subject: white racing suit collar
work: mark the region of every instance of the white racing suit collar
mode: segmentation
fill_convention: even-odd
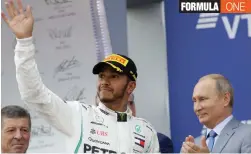
[[[112,110],[108,108],[101,102],[100,102],[98,106],[98,107],[102,113],[103,113],[110,116],[116,117],[118,122],[120,121],[122,122],[126,122],[128,117],[130,120],[132,116],[132,112],[128,107],[127,110],[125,112],[121,112]],[[121,115],[123,115],[126,117],[121,117]],[[124,118],[126,119],[123,119]]]

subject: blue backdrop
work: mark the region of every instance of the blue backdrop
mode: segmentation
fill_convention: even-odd
[[[166,31],[167,39],[167,51],[169,84],[170,106],[171,128],[171,136],[174,144],[175,152],[179,152],[182,143],[187,135],[191,135],[196,136],[200,135],[202,127],[193,111],[192,94],[194,85],[201,76],[212,73],[218,73],[222,74],[228,78],[234,87],[235,93],[234,116],[240,120],[246,120],[251,119],[251,62],[251,14],[179,14],[178,0],[165,0]]]

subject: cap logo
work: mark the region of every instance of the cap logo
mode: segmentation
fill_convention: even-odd
[[[117,62],[121,64],[126,67],[127,63],[128,65],[128,60],[121,56],[114,54],[113,54],[109,56],[104,59],[103,62],[112,61]]]
[[[130,72],[131,74],[134,79],[135,81],[137,77],[136,76],[131,70]]]

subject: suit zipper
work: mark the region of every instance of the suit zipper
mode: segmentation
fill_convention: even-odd
[[[120,151],[120,146],[119,133],[119,125],[117,120],[117,136],[118,150],[118,154]]]

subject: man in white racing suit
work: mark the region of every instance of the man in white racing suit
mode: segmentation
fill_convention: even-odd
[[[22,100],[29,106],[33,108],[48,122],[57,129],[67,135],[67,152],[72,153],[134,153],[159,153],[159,145],[156,132],[150,124],[144,119],[133,117],[130,109],[127,108],[127,101],[129,96],[136,87],[137,71],[135,64],[131,59],[123,55],[113,54],[109,56],[101,62],[94,66],[93,70],[93,74],[98,74],[97,94],[101,102],[98,107],[88,105],[75,101],[71,102],[67,102],[63,100],[47,88],[43,83],[39,73],[35,59],[35,47],[32,41],[32,34],[34,22],[30,6],[28,6],[24,12],[21,0],[17,0],[17,5],[15,6],[12,0],[5,3],[9,18],[2,12],[2,17],[13,32],[17,39],[17,44],[15,50],[16,77]]]

